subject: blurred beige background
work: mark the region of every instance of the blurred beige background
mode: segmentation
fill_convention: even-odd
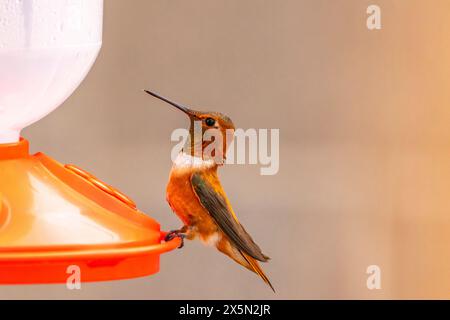
[[[17,286],[0,286],[0,298],[176,299],[357,298],[450,298],[450,2],[445,0],[345,1],[183,0],[105,0],[104,44],[98,60],[84,82],[62,107],[22,133],[32,142],[32,151],[42,151],[64,163],[75,163],[122,190],[136,200],[142,210],[156,218],[165,230],[175,228],[181,224],[165,202],[165,188],[170,168],[171,131],[188,124],[184,116],[141,92],[141,88],[150,88],[185,104],[225,112],[242,128],[281,128],[280,172],[274,176],[260,176],[258,166],[228,166],[221,171],[222,180],[237,213],[250,232],[272,260],[264,266],[277,290],[275,295],[256,277],[215,251],[196,242],[188,242],[184,249],[162,256],[160,273],[151,277],[124,281],[84,284],[81,291],[68,291],[63,285]],[[370,32],[366,27],[366,7],[374,3],[380,5],[382,12],[382,30]],[[372,264],[380,265],[382,271],[381,290],[367,290],[366,285],[366,267]]]

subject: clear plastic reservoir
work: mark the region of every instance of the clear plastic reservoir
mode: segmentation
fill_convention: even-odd
[[[100,49],[102,41],[102,28],[103,0],[0,0],[0,143],[13,143],[19,141],[20,132],[23,128],[40,119],[56,108],[70,96],[87,74],[96,58]]]

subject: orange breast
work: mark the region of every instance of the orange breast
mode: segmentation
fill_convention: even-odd
[[[191,185],[191,176],[194,171],[188,170],[172,170],[167,187],[166,196],[168,202],[172,209],[183,222],[186,225],[193,227],[192,231],[198,233],[204,237],[210,235],[219,229],[209,214],[200,203]]]

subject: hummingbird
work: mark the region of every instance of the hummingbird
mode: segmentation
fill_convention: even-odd
[[[183,223],[182,228],[170,231],[166,236],[167,241],[179,236],[182,240],[181,248],[184,243],[183,238],[190,240],[200,239],[204,244],[215,247],[233,260],[256,274],[275,292],[274,288],[258,262],[267,262],[270,258],[264,254],[239,221],[221,184],[218,175],[218,168],[225,163],[216,160],[218,155],[224,158],[229,144],[224,142],[223,146],[208,156],[204,151],[211,142],[207,141],[194,141],[195,122],[201,125],[202,134],[209,130],[221,137],[221,140],[232,139],[235,127],[231,119],[227,116],[218,112],[204,112],[191,109],[148,90],[143,90],[148,94],[167,103],[186,114],[190,120],[189,137],[185,146],[173,162],[166,191],[166,199],[170,207]]]

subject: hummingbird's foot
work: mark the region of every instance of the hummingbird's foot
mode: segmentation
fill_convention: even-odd
[[[186,234],[181,230],[173,230],[169,232],[168,232],[164,239],[166,242],[171,240],[177,237],[178,237],[181,239],[181,243],[178,249],[181,249],[184,245],[184,238],[186,238]]]

